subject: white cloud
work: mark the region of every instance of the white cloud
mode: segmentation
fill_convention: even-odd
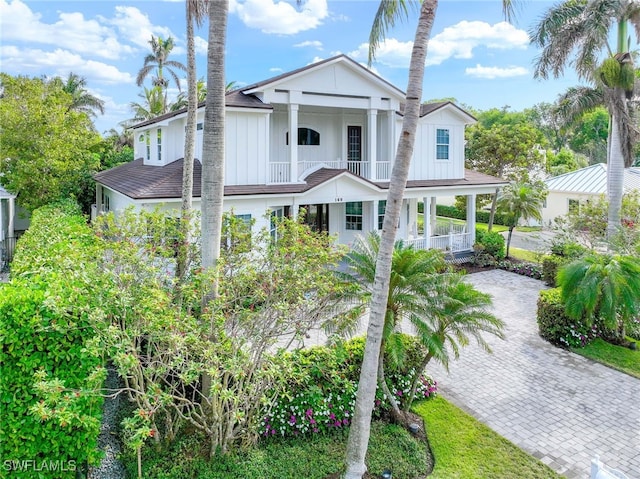
[[[312,59],[313,60],[306,65],[310,65],[313,64],[320,62],[324,60],[324,58],[317,56],[316,56]]]
[[[10,3],[4,0],[0,0],[0,29],[2,33],[3,42],[12,41],[18,41],[48,45],[52,45],[79,53],[110,59],[116,59],[133,51],[131,47],[120,42],[115,32],[110,28],[93,19],[85,19],[83,14],[78,12],[64,13],[59,13],[59,21],[49,24],[41,22],[41,15],[32,11],[29,6],[19,0],[15,0]]]
[[[306,0],[298,10],[294,5],[283,0],[231,0],[229,6],[229,12],[236,14],[247,27],[261,30],[263,33],[290,35],[318,27],[328,15],[327,0]]]
[[[465,69],[465,74],[473,77],[489,79],[502,78],[506,78],[518,76],[523,76],[529,73],[527,69],[523,67],[512,66],[504,68],[502,67],[484,67],[477,63],[476,67],[469,67]]]
[[[479,21],[462,21],[455,25],[446,28],[429,41],[428,53],[426,65],[437,65],[450,58],[458,58],[467,59],[472,58],[474,49],[481,46],[490,49],[525,49],[529,43],[529,37],[525,31],[517,29],[512,25],[506,22],[501,22],[494,25]]]
[[[273,67],[268,70],[271,72],[276,73],[280,73],[284,71],[282,68],[278,67]]]
[[[438,65],[451,58],[462,59],[469,59],[473,57],[474,49],[481,47],[489,49],[525,49],[529,43],[528,35],[524,30],[520,30],[508,23],[502,22],[491,25],[485,22],[477,21],[462,21],[457,24],[446,28],[440,33],[430,38],[425,66]],[[376,57],[376,61],[389,67],[400,68],[407,68],[409,64],[413,42],[409,41],[403,42],[393,38],[388,38],[378,46]],[[349,54],[355,58],[367,58],[369,43],[363,43],[354,51]]]
[[[208,47],[208,42],[204,38],[197,36],[195,36],[194,40],[195,48],[195,52],[196,54],[207,55]]]
[[[323,43],[320,41],[315,40],[317,41],[304,41],[300,43],[294,44],[293,46],[298,48],[311,47],[315,48],[319,50],[323,50]]]
[[[152,24],[148,16],[135,7],[127,6],[115,6],[115,18],[110,19],[99,17],[105,23],[115,26],[118,30],[121,36],[125,38],[132,43],[145,50],[149,50],[149,41],[152,35],[156,36],[160,36],[166,39],[170,36],[177,40],[177,36],[173,34],[169,28],[155,25]],[[179,53],[179,47],[174,49],[174,53]]]
[[[41,74],[43,69],[52,73],[48,76],[65,76],[71,71],[87,79],[88,83],[96,82],[106,84],[117,84],[128,83],[133,84],[134,78],[127,72],[122,72],[112,65],[97,61],[85,59],[79,55],[68,50],[58,49],[51,51],[45,51],[38,49],[24,49],[13,46],[0,46],[0,63],[7,64],[19,65],[18,72],[22,74]]]

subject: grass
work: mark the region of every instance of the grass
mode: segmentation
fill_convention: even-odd
[[[347,429],[342,434],[338,434],[287,439],[276,438],[260,442],[258,446],[245,451],[216,457],[211,461],[206,460],[201,453],[203,441],[199,436],[187,436],[170,450],[155,451],[153,447],[146,447],[143,460],[143,478],[148,479],[182,479],[187,478],[210,479],[234,479],[241,478],[264,479],[322,479],[331,474],[343,471],[347,438]],[[377,477],[387,468],[392,468],[394,478],[414,479],[425,475],[428,469],[426,444],[412,437],[403,427],[379,422],[373,422],[367,462],[370,473]],[[135,455],[127,454],[125,464],[130,477],[137,477]]]
[[[586,346],[582,348],[575,348],[571,351],[583,356],[635,377],[640,378],[640,350],[631,350],[627,348],[608,343],[600,338],[597,338]]]
[[[508,227],[501,225],[494,224],[492,230],[493,231],[498,233],[508,231]],[[484,231],[488,231],[488,224],[482,223],[476,223],[476,229]]]
[[[509,253],[511,257],[515,259],[537,263],[540,263],[541,254],[535,251],[526,250],[518,248],[510,247]]]
[[[428,478],[439,479],[509,479],[520,478],[535,479],[563,477],[553,471],[548,467],[481,423],[440,397],[417,404],[414,410],[424,418],[429,440],[435,459],[433,474]]]

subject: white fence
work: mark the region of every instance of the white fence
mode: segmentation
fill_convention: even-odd
[[[439,236],[431,236],[429,239],[428,244],[425,238],[418,238],[405,241],[405,244],[412,245],[417,249],[425,249],[429,248],[447,251],[453,253],[471,250],[474,242],[471,233],[451,233],[451,234]]]
[[[630,479],[628,476],[617,470],[609,467],[604,464],[600,461],[597,455],[591,462],[591,470],[590,479]]]

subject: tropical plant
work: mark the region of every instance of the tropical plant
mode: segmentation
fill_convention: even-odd
[[[347,447],[345,479],[361,479],[366,471],[365,459],[370,433],[371,416],[375,394],[378,359],[383,333],[387,299],[391,274],[391,266],[397,226],[400,218],[403,196],[414,146],[419,115],[427,47],[439,0],[424,0],[419,7],[419,14],[410,62],[403,122],[391,175],[378,257],[376,263],[376,273],[372,297],[367,338],[359,382],[354,416],[350,430]],[[373,60],[375,52],[387,29],[395,24],[395,20],[407,18],[408,14],[407,1],[382,0],[376,14],[370,35],[369,48],[369,61]],[[503,0],[503,6],[506,13],[511,12],[511,0]]]
[[[149,89],[143,86],[143,93],[139,93],[138,96],[143,99],[143,103],[137,102],[131,102],[130,107],[134,113],[133,122],[146,121],[167,113],[165,94],[160,87],[155,86]]]
[[[164,39],[160,36],[156,37],[152,35],[149,43],[152,52],[145,57],[143,67],[140,69],[136,78],[136,85],[141,86],[149,74],[155,69],[156,74],[152,79],[152,85],[166,91],[169,85],[169,81],[164,75],[165,70],[167,71],[180,91],[180,81],[174,69],[185,71],[188,69],[182,63],[174,60],[169,60],[168,58],[174,47],[174,41],[172,37]]]
[[[629,21],[640,33],[640,6],[636,2],[625,0],[606,0],[580,1],[568,0],[551,8],[542,18],[531,34],[531,41],[543,49],[536,62],[534,76],[546,79],[551,74],[557,78],[562,74],[567,64],[574,66],[579,77],[590,82],[595,88],[585,88],[572,104],[581,108],[586,105],[592,108],[597,105],[605,104],[611,117],[608,150],[608,190],[609,204],[607,230],[608,237],[612,237],[621,226],[620,213],[622,200],[624,168],[632,165],[634,160],[634,146],[638,136],[633,117],[634,113],[629,103],[635,89],[635,75],[632,56],[627,36]],[[617,42],[615,50],[608,45],[609,34],[615,26]],[[599,56],[604,50],[609,54],[603,61],[599,61]]]
[[[521,219],[524,220],[533,219],[541,221],[542,217],[541,211],[546,194],[544,187],[539,184],[534,185],[527,183],[512,183],[503,188],[497,202],[498,209],[509,218],[508,223],[509,230],[506,247],[506,257],[509,258],[509,250],[513,232]]]
[[[391,273],[377,373],[378,384],[389,400],[395,419],[400,420],[402,416],[400,406],[389,389],[385,374],[384,356],[387,348],[394,352],[390,356],[401,362],[404,355],[403,343],[394,340],[392,334],[400,327],[403,319],[414,323],[424,323],[436,299],[434,292],[441,273],[446,267],[443,254],[436,250],[419,250],[398,240],[395,245],[392,257]],[[372,232],[366,238],[358,237],[351,252],[346,256],[347,272],[340,274],[340,277],[358,286],[354,293],[355,297],[368,303],[372,297],[375,280],[376,263],[380,246],[380,237],[376,232]]]
[[[181,91],[177,96],[174,102],[171,103],[170,107],[171,111],[175,111],[187,108],[188,104],[188,87],[187,92]],[[196,87],[196,96],[198,104],[205,102],[207,92],[206,83],[203,77],[197,80]],[[187,72],[187,79],[188,77],[188,70]]]
[[[557,276],[557,282],[562,291],[562,299],[565,304],[567,315],[578,320],[584,316],[591,322],[596,318],[602,319],[604,326],[612,331],[617,341],[623,343],[625,339],[625,326],[640,313],[640,259],[630,255],[616,255],[591,253],[568,264],[561,268]]]
[[[51,81],[54,85],[58,86],[65,92],[71,95],[72,100],[69,106],[69,110],[85,113],[91,117],[95,117],[97,110],[100,114],[104,114],[104,101],[89,92],[86,88],[86,79],[72,72],[71,71],[65,80],[59,77],[55,77]]]
[[[416,328],[418,340],[427,348],[427,352],[416,372],[421,372],[426,368],[431,359],[435,359],[448,369],[451,351],[455,358],[459,357],[460,348],[469,344],[470,337],[475,339],[476,343],[486,351],[491,353],[491,349],[481,333],[488,333],[503,339],[502,329],[505,324],[485,309],[491,305],[491,295],[479,291],[471,284],[466,282],[463,275],[455,273],[440,276],[440,281],[436,283],[436,300],[426,316],[415,316],[412,321]],[[405,412],[411,408],[420,379],[419,374],[414,374],[411,390],[404,404]]]

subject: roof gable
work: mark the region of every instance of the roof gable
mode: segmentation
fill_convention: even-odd
[[[262,94],[277,90],[290,91],[299,91],[308,93],[343,96],[392,98],[398,102],[404,100],[404,92],[358,63],[344,55],[339,55],[243,88],[242,92],[249,94]]]

